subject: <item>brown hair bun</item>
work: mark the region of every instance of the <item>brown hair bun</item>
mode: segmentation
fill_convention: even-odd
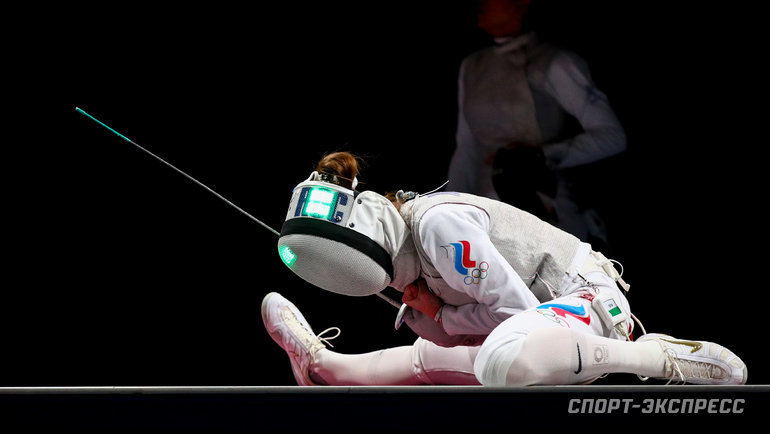
[[[324,156],[318,163],[316,170],[319,174],[323,174],[332,175],[337,177],[336,183],[341,186],[349,189],[353,189],[353,180],[359,173],[359,158],[348,152],[335,152]]]

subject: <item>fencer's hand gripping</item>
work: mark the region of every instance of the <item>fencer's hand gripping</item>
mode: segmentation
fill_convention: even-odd
[[[406,287],[402,298],[403,304],[396,319],[396,330],[405,321],[411,329],[421,337],[440,346],[451,347],[460,345],[469,346],[480,345],[486,336],[480,335],[448,335],[442,326],[440,313],[444,305],[442,301],[430,291],[425,280],[420,279]]]
[[[443,347],[467,346],[479,346],[485,339],[485,335],[448,335],[440,323],[438,323],[431,318],[416,310],[417,309],[408,308],[403,311],[402,319],[409,327],[414,332],[422,338]]]
[[[402,302],[415,309],[438,322],[440,322],[440,317],[439,313],[443,305],[442,300],[432,293],[428,288],[427,284],[424,279],[419,279],[413,283],[406,286],[402,298]]]

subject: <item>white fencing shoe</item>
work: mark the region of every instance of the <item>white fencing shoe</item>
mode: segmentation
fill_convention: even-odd
[[[667,335],[654,333],[642,335],[635,342],[655,341],[660,344],[666,356],[664,376],[657,378],[684,383],[718,385],[736,385],[745,384],[747,379],[747,368],[744,362],[736,355],[725,347],[712,342],[700,341],[679,340]]]
[[[267,330],[272,339],[287,352],[296,381],[300,386],[310,386],[319,385],[310,378],[310,367],[317,352],[325,348],[324,343],[333,346],[327,341],[339,336],[340,332],[339,328],[333,327],[325,330],[318,335],[314,334],[308,322],[294,304],[276,292],[271,292],[264,297],[261,307],[262,319]],[[327,338],[321,336],[332,330],[336,330],[337,334]]]

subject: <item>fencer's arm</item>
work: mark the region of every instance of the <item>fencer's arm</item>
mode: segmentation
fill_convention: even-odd
[[[575,54],[568,52],[559,52],[553,59],[546,73],[545,90],[558,101],[565,110],[576,118],[585,132],[566,140],[544,145],[543,150],[550,166],[556,169],[561,169],[591,163],[624,151],[626,147],[626,138],[624,130],[611,107],[605,94],[597,88],[591,78],[587,63]]]
[[[456,204],[442,204],[424,213],[420,225],[420,236],[424,250],[445,281],[454,289],[467,294],[478,302],[459,306],[445,305],[441,311],[441,322],[448,335],[470,334],[487,334],[508,317],[537,305],[538,301],[529,288],[498,251],[489,238],[489,218],[485,212],[473,206]]]
[[[483,159],[479,147],[464,115],[464,62],[460,68],[458,82],[458,106],[457,127],[455,136],[456,146],[450,161],[448,173],[448,181],[447,190],[452,191],[464,192],[478,194],[477,175],[478,171],[477,167]]]

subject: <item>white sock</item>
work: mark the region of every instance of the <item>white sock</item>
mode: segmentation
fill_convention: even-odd
[[[324,349],[318,351],[315,355],[315,361],[311,366],[311,378],[318,383],[329,385],[411,385],[424,384],[415,374],[412,361],[413,346],[402,346],[361,354],[343,354]]]
[[[665,358],[661,348],[656,342],[630,342],[616,340],[563,328],[546,328],[533,331],[526,337],[506,376],[506,385],[554,384],[578,384],[592,380],[606,373],[630,373],[653,377],[663,376]]]

